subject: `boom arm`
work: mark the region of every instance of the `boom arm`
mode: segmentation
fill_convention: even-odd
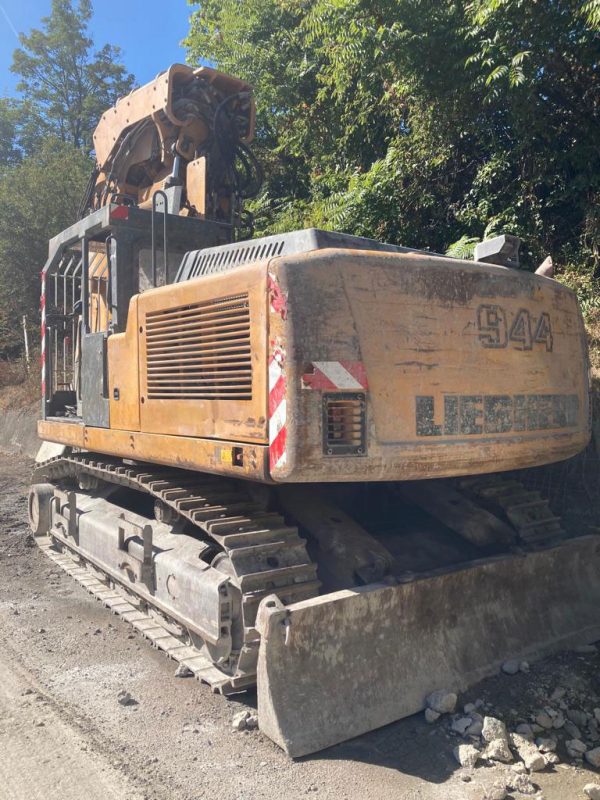
[[[255,109],[251,88],[247,83],[207,67],[196,69],[176,63],[151,82],[118,101],[114,107],[105,112],[93,135],[97,162],[82,208],[82,216],[111,202],[150,207],[156,190],[168,190],[170,212],[213,219],[236,225],[240,225],[243,200],[257,193],[261,182],[260,167],[248,147],[254,134]]]

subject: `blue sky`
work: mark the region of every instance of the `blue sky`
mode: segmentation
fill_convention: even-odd
[[[192,9],[185,0],[93,0],[94,14],[90,30],[96,44],[100,46],[106,43],[121,46],[123,53],[123,60],[128,70],[134,74],[140,84],[147,82],[172,63],[185,61],[185,51],[179,44],[188,31],[188,20]],[[52,0],[0,0],[0,97],[14,94],[17,79],[10,71],[13,50],[18,46],[15,32],[28,32],[32,28],[40,27],[41,18],[48,15]]]

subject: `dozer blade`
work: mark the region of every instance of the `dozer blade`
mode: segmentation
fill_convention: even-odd
[[[261,633],[258,672],[258,710],[261,730],[293,757],[304,756],[423,710],[426,695],[439,688],[461,691],[493,672],[508,658],[535,658],[556,650],[600,639],[600,536],[584,536],[548,549],[473,562],[452,571],[431,573],[410,582],[391,586],[379,584],[337,592],[283,607],[273,596],[262,601],[257,624]]]

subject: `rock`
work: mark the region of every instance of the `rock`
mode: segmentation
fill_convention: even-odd
[[[566,734],[572,739],[581,739],[582,735],[579,728],[575,724],[569,720],[567,720],[564,725],[564,729]]]
[[[600,768],[600,747],[598,747],[585,752],[585,758],[588,763],[592,766],[596,768]]]
[[[131,695],[130,693],[122,689],[117,696],[117,702],[123,706],[129,706],[136,705],[139,703]]]
[[[510,788],[517,792],[527,795],[532,795],[536,793],[536,789],[528,775],[520,774],[515,777],[510,779]]]
[[[451,725],[451,729],[455,732],[462,736],[465,736],[466,732],[471,727],[473,720],[469,717],[462,717],[454,720]]]
[[[466,731],[466,735],[471,736],[481,736],[483,727],[483,717],[475,712],[471,715],[472,723]]]
[[[480,751],[472,745],[468,744],[461,744],[454,748],[454,757],[461,766],[469,768],[474,768],[480,757]]]
[[[257,714],[250,714],[246,720],[246,729],[251,730],[257,729],[259,725],[258,716]]]
[[[555,752],[557,745],[557,741],[552,738],[539,738],[536,740],[536,744],[540,752],[542,753]]]
[[[245,710],[239,712],[235,714],[232,720],[232,728],[238,731],[245,730],[247,720],[250,716],[251,711]]]
[[[586,796],[591,800],[600,800],[600,784],[589,783],[591,784],[585,785],[583,790]]]
[[[453,713],[456,707],[457,700],[457,696],[455,693],[444,690],[439,690],[432,693],[426,698],[426,705],[431,709],[441,714],[449,713]]]
[[[503,673],[510,675],[514,675],[518,673],[520,666],[520,661],[516,660],[509,660],[503,663],[501,668]]]
[[[546,763],[544,757],[533,743],[528,741],[524,736],[521,736],[517,733],[513,733],[510,738],[510,742],[517,752],[521,760],[530,772],[538,772],[546,767]]]
[[[550,278],[554,277],[554,265],[552,262],[552,256],[546,256],[546,257],[535,271],[535,275],[542,275],[546,278]]]
[[[507,793],[507,789],[505,783],[501,781],[495,781],[492,785],[486,788],[484,795],[485,800],[505,800]]]
[[[562,711],[558,711],[556,715],[553,719],[553,728],[557,730],[561,728],[565,725],[566,720],[564,715]]]
[[[529,741],[533,741],[534,737],[534,733],[531,726],[527,723],[521,723],[516,727],[515,732],[520,735],[529,740]]]
[[[467,703],[463,708],[463,710],[464,714],[469,715],[473,712],[475,712],[477,707],[474,703]]]
[[[558,701],[562,700],[566,693],[566,689],[559,686],[555,688],[550,697],[550,700],[554,701]]]
[[[174,676],[178,678],[182,678],[193,677],[194,674],[192,670],[184,664],[180,663],[175,671]]]
[[[533,722],[532,724],[531,722],[531,727],[535,735],[538,735],[544,733],[545,729],[538,725],[537,723]]]
[[[425,715],[425,719],[427,723],[432,724],[440,718],[441,714],[438,712],[430,708],[426,708],[424,713]]]
[[[509,768],[515,773],[518,774],[527,774],[527,770],[522,762],[518,762],[514,764]]]
[[[525,661],[521,661],[519,664],[519,671],[523,673],[527,673],[530,671],[530,667],[529,662]]]
[[[545,730],[549,730],[553,728],[553,719],[548,713],[544,710],[537,713],[535,717],[535,723]]]
[[[575,758],[581,758],[583,754],[587,752],[587,747],[581,740],[577,739],[573,739],[571,740],[567,740],[565,743],[566,750],[570,757]],[[600,754],[600,748],[599,750],[599,756]]]
[[[485,758],[489,760],[498,761],[504,763],[511,763],[513,760],[513,756],[508,743],[506,739],[499,738],[493,740],[487,744],[484,754]]]
[[[567,709],[566,714],[567,718],[577,726],[580,728],[584,728],[587,724],[588,720],[588,715],[583,711],[575,709]]]
[[[596,721],[600,723],[600,708],[594,708],[593,713],[596,720]]]
[[[548,752],[543,754],[547,765],[555,765],[560,763],[560,759],[558,755],[554,752]]]
[[[483,724],[482,736],[485,742],[490,742],[497,739],[504,739],[508,744],[508,735],[506,727],[502,721],[490,716],[486,716],[484,719]]]

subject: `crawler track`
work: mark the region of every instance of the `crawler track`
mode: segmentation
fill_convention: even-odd
[[[521,543],[533,549],[553,545],[566,538],[560,518],[553,513],[546,498],[536,491],[529,490],[518,480],[498,474],[488,474],[459,480],[459,486],[462,491],[500,517],[505,516],[517,532]]]
[[[68,541],[59,539],[60,552],[52,548],[52,539],[57,542],[57,536],[40,540],[40,544],[50,557],[71,574],[99,599],[129,621],[169,655],[185,664],[200,678],[222,693],[237,691],[255,683],[259,636],[254,626],[259,602],[273,592],[286,604],[318,595],[320,584],[316,577],[316,565],[311,562],[297,528],[286,525],[281,514],[266,511],[250,497],[243,485],[236,481],[194,474],[181,470],[164,469],[142,465],[128,466],[118,459],[99,458],[89,454],[74,454],[53,459],[38,466],[34,471],[33,482],[59,483],[66,480],[80,480],[83,475],[150,495],[161,504],[160,513],[176,515],[191,522],[203,536],[213,540],[220,547],[223,570],[227,572],[240,593],[243,628],[243,644],[227,663],[216,667],[199,649],[167,632],[148,611],[152,610],[147,600],[135,606],[126,580],[120,585],[111,574],[98,577],[99,567]]]

